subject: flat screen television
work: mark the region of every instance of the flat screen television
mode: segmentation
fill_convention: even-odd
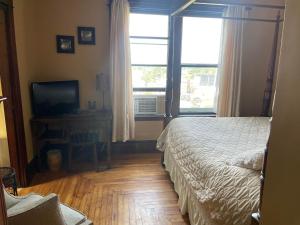
[[[35,116],[53,116],[76,113],[79,109],[79,82],[75,80],[65,81],[43,82],[35,82],[31,84],[32,104],[33,112]]]

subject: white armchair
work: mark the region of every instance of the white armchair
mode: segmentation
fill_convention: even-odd
[[[44,197],[33,193],[23,197],[16,197],[9,194],[4,190],[5,201],[6,203],[8,221],[8,225],[93,225],[93,223],[86,218],[87,217],[80,212],[60,203],[57,194],[49,194],[48,196]]]

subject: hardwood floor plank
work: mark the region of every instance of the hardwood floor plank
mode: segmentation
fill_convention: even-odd
[[[20,189],[20,194],[23,195],[34,192],[44,195],[51,193],[57,193],[62,202],[83,212],[93,221],[95,225],[189,225],[188,219],[187,215],[182,216],[177,204],[178,198],[173,189],[173,185],[170,180],[168,175],[160,164],[160,154],[150,153],[148,154],[128,154],[114,156],[111,170],[99,172],[89,171],[79,172],[76,174],[70,174],[65,172],[55,173],[46,172],[48,173],[37,174],[33,181],[32,186],[24,189]]]

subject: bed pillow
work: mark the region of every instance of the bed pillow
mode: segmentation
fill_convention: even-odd
[[[228,163],[228,165],[233,166],[250,169],[257,170],[262,170],[264,158],[264,155],[265,153],[263,149],[257,149],[253,150],[244,152],[232,157],[232,158]]]

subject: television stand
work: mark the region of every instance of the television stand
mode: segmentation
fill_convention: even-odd
[[[81,133],[89,133],[93,132],[97,134],[97,139],[93,138],[98,142],[102,142],[106,149],[106,167],[109,168],[111,167],[111,150],[112,128],[112,112],[94,111],[81,111],[81,112],[74,114],[55,116],[51,116],[33,117],[31,120],[31,127],[32,131],[33,145],[34,153],[36,153],[38,158],[38,166],[40,171],[42,170],[43,166],[42,156],[41,155],[43,147],[47,144],[63,144],[68,146],[68,151],[72,148],[73,142],[71,137],[74,132]],[[69,165],[72,160],[70,157],[70,153],[68,159]],[[94,162],[98,164],[98,161]]]

